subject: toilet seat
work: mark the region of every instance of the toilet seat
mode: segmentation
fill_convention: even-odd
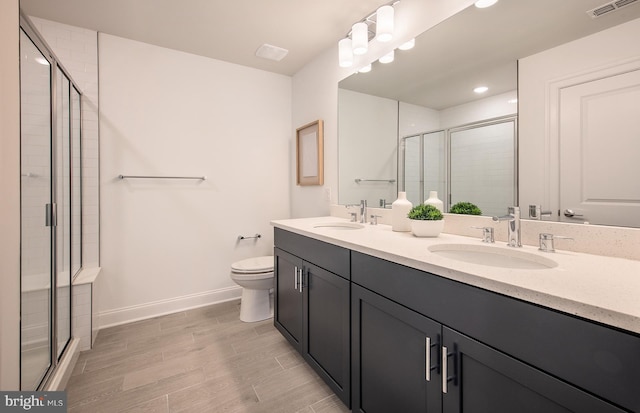
[[[246,259],[236,262],[231,265],[231,269],[233,273],[243,275],[247,275],[247,279],[251,279],[250,274],[260,274],[273,272],[274,262],[273,256],[262,256],[258,257],[254,257]]]

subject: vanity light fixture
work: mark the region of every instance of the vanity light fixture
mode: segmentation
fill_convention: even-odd
[[[384,5],[379,8],[376,12],[377,19],[376,20],[376,39],[380,42],[387,42],[391,40],[393,36],[394,26],[394,10],[393,6],[389,5]]]
[[[484,86],[475,87],[473,91],[478,94],[481,94],[486,92],[487,90],[488,92],[488,87]]]
[[[388,42],[393,38],[394,24],[394,6],[401,0],[394,0],[381,6],[375,11],[360,21],[352,25],[351,29],[345,38],[339,41],[339,63],[340,67],[350,67],[353,63],[353,55],[363,55],[367,53],[369,41],[374,38],[380,42]],[[350,53],[346,52],[350,44]]]
[[[352,43],[352,50],[354,55],[361,55],[365,54],[368,50],[368,26],[366,22],[358,22],[352,26],[352,31],[351,29],[352,37],[351,35]]]
[[[486,8],[494,5],[499,0],[478,0],[474,3],[477,8]]]
[[[367,73],[371,71],[372,67],[372,65],[370,64],[364,66],[358,70],[358,73]]]
[[[384,64],[393,62],[394,60],[394,50],[391,51],[383,56],[379,59],[379,62]]]
[[[339,47],[339,63],[340,67],[348,67],[352,66],[353,62],[352,40],[349,38],[345,38],[340,40],[338,45]]]
[[[415,45],[415,38],[412,39],[400,45],[398,48],[403,51],[412,49]]]

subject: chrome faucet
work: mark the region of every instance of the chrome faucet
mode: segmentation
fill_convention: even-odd
[[[521,240],[520,213],[520,207],[513,206],[508,208],[508,214],[504,216],[500,217],[494,216],[492,220],[500,222],[503,221],[508,221],[508,241],[507,245],[513,247],[522,247]]]
[[[366,223],[367,221],[367,200],[361,200],[360,207],[360,223]]]

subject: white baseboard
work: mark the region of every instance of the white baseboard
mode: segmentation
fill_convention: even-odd
[[[133,306],[100,312],[98,315],[98,321],[100,329],[128,323],[186,310],[240,298],[242,293],[242,288],[238,286],[231,287],[194,294]]]

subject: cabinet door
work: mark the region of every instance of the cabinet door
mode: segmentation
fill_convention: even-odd
[[[526,413],[595,412],[602,413],[623,411],[583,391],[496,350],[443,326],[444,344],[447,354],[447,362],[443,370],[448,379],[443,389],[443,411],[447,413],[489,413]]]
[[[440,412],[442,407],[441,385],[442,381],[439,364],[441,325],[423,316],[370,291],[352,284],[352,326],[353,394],[352,403],[354,412],[378,413],[401,412],[405,413],[420,412]]]
[[[275,248],[274,253],[275,260],[274,267],[275,280],[274,299],[274,322],[275,326],[288,340],[298,351],[302,351],[303,323],[303,294],[300,285],[301,273],[303,268],[301,259],[295,256]]]
[[[350,282],[339,276],[307,262],[304,262],[304,278],[303,289],[304,293],[303,330],[303,356],[348,407],[350,403]]]

